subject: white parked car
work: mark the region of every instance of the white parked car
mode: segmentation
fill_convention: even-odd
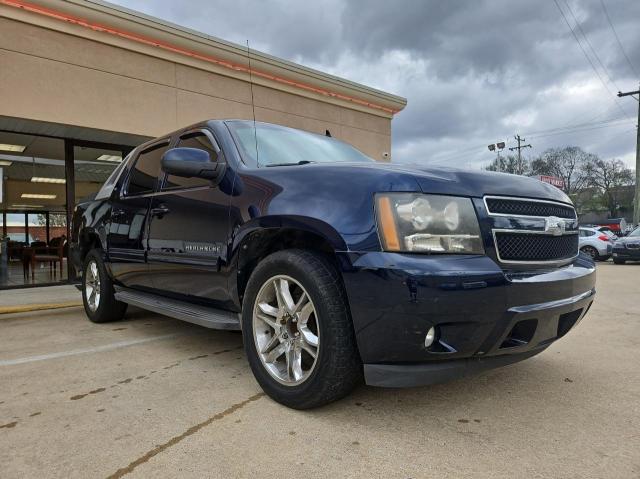
[[[597,228],[600,232],[604,233],[611,238],[612,241],[614,241],[618,239],[618,236],[608,227],[599,227]]]
[[[611,256],[613,247],[613,238],[604,232],[600,231],[599,228],[587,227],[579,227],[579,247],[580,251],[589,255],[595,260],[599,260],[606,261]]]

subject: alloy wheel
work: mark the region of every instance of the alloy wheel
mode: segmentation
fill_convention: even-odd
[[[279,275],[266,280],[257,295],[253,310],[253,335],[257,352],[263,365],[270,375],[280,383],[287,386],[296,386],[308,379],[316,366],[320,345],[320,337],[318,319],[315,307],[309,295],[299,282],[288,276]]]
[[[91,311],[94,312],[98,309],[100,303],[101,287],[100,277],[97,262],[93,260],[88,263],[85,273],[85,295],[88,306]]]

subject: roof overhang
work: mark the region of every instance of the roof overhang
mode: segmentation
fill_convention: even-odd
[[[406,99],[325,73],[254,50],[248,55],[247,48],[128,9],[97,0],[0,0],[0,16],[6,17],[84,38],[194,67],[272,88],[370,113],[389,118],[406,107]],[[252,64],[249,70],[249,56]]]

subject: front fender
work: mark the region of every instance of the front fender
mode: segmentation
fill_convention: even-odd
[[[327,223],[319,219],[297,215],[269,215],[256,218],[240,226],[234,235],[232,246],[232,251],[234,251],[245,242],[250,235],[258,231],[274,229],[283,230],[303,231],[321,237],[331,245],[334,251],[347,251],[347,245],[344,238],[337,230]]]
[[[228,284],[231,296],[240,309],[242,300],[242,294],[251,272],[260,259],[273,252],[285,248],[297,247],[318,249],[332,254],[338,251],[345,251],[347,246],[343,238],[335,229],[325,222],[314,218],[290,215],[272,215],[254,219],[238,227],[229,246],[229,280]]]

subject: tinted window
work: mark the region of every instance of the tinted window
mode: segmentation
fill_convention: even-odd
[[[180,140],[177,146],[182,147],[195,148],[207,151],[212,162],[218,162],[218,156],[209,139],[204,133],[194,133],[183,136]],[[182,188],[188,188],[202,186],[209,186],[210,184],[207,180],[200,178],[189,178],[179,177],[172,175],[168,175],[163,185],[163,189]]]
[[[154,191],[160,169],[160,165],[161,157],[167,149],[167,144],[157,145],[140,153],[138,158],[130,175],[127,191],[127,195],[138,195]]]

